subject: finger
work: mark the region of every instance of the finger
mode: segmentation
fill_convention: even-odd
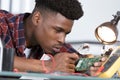
[[[101,60],[103,62],[107,60],[107,57],[102,57]]]
[[[67,62],[71,64],[75,64],[76,60],[70,59],[69,58]]]
[[[98,67],[102,65],[102,62],[95,62],[93,66]]]
[[[69,64],[68,67],[70,69],[75,69],[75,65],[73,64]]]
[[[94,71],[94,72],[98,70],[100,68],[98,67],[90,67],[90,71]]]
[[[76,71],[73,69],[68,69],[64,72],[73,73]]]
[[[74,73],[75,71],[75,69],[69,69],[69,73]]]
[[[69,57],[74,60],[79,59],[79,56],[75,53],[71,53],[70,52]]]
[[[63,68],[63,71],[71,73],[75,72],[75,65],[69,64],[69,66],[68,64],[64,70]]]

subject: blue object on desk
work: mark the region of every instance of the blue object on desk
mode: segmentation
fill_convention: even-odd
[[[14,56],[15,50],[12,48],[3,48],[3,58],[2,67],[2,71],[13,71],[14,60]]]

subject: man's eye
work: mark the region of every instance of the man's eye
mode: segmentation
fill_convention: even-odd
[[[56,29],[56,32],[63,32],[63,30],[61,29]]]

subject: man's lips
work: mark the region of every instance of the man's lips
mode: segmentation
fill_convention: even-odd
[[[53,48],[53,51],[58,52],[60,52],[60,48]]]

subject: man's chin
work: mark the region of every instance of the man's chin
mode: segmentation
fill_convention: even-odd
[[[47,51],[44,53],[48,54],[46,53],[54,55],[58,52],[56,52],[52,50],[53,51]]]
[[[49,50],[44,50],[46,54],[47,53],[53,53],[53,51]]]

